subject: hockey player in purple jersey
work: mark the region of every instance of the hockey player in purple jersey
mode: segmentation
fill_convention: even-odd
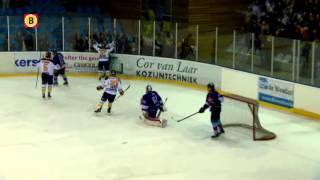
[[[57,51],[59,50],[55,49],[53,51],[52,49],[53,55],[53,63],[56,65],[58,69],[56,71],[55,69],[54,76],[54,80],[53,84],[56,85],[58,85],[58,76],[60,75],[62,76],[64,81],[64,85],[68,85],[68,80],[65,73],[65,68],[66,68],[65,66],[66,64],[64,60],[64,56],[62,55],[63,54]]]
[[[211,115],[211,121],[214,133],[215,134],[212,136],[210,137],[214,138],[218,137],[221,133],[224,133],[224,131],[223,127],[221,123],[220,117],[221,109],[221,102],[223,102],[223,96],[218,93],[215,89],[215,87],[213,83],[209,83],[207,86],[208,93],[207,95],[205,104],[200,108],[199,113],[201,113],[205,112],[206,109],[210,107]]]
[[[146,92],[143,96],[141,100],[141,106],[143,113],[143,118],[145,123],[152,126],[165,127],[167,124],[167,120],[158,118],[157,116],[157,113],[159,110],[163,112],[164,111],[166,110],[164,106],[163,102],[161,98],[157,92],[152,90],[152,86],[151,85],[147,85],[146,88]]]

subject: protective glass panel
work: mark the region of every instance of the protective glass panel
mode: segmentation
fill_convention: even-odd
[[[178,46],[178,58],[180,59],[195,60],[196,52],[196,26],[194,25],[190,25],[182,23],[179,23],[178,26],[178,40],[177,38]]]
[[[316,43],[315,46],[315,57],[314,72],[314,82],[315,86],[320,87],[320,43]]]
[[[219,34],[218,39],[218,51],[217,64],[222,66],[227,67],[233,68],[233,63],[232,59],[233,53],[233,34],[231,33],[227,33],[229,34]]]
[[[299,58],[297,62],[297,76],[296,81],[300,83],[311,85],[311,74],[312,62],[311,58],[312,50],[312,42],[304,41],[300,41],[300,45],[298,45],[298,51],[300,51],[300,56],[297,58]]]
[[[22,16],[11,16],[10,18],[9,16],[10,22],[10,28],[9,26],[10,34],[10,50],[13,51],[35,51],[36,49],[35,29],[33,28],[25,28],[24,25],[24,17]]]
[[[141,21],[141,43],[140,51],[141,55],[153,56],[153,40],[154,42],[153,35],[153,21]]]
[[[272,42],[272,37],[270,36],[255,36],[254,41],[254,50],[253,63],[254,65],[253,72],[257,74],[269,76],[271,75],[271,62]]]
[[[5,16],[0,16],[0,51],[8,51],[8,34],[7,17]]]
[[[88,51],[88,32],[89,26],[87,17],[65,17],[64,20],[64,32],[65,30],[64,39],[65,43],[64,44],[64,50],[67,51],[86,52]]]
[[[214,64],[215,62],[215,49],[216,41],[215,36],[216,32],[214,31],[205,32],[204,30],[203,33],[200,25],[199,27],[199,35],[198,40],[199,38],[198,47],[199,45],[198,51],[199,49],[198,57],[198,61],[206,63]]]
[[[294,40],[285,38],[278,37],[274,37],[274,73],[274,77],[281,79],[292,81],[293,79],[293,46]]]
[[[156,22],[156,27],[155,52],[155,56],[165,57],[170,58],[174,58],[175,52],[175,24],[170,22],[166,22],[165,21],[161,22]]]
[[[251,33],[246,33],[239,31],[236,32],[235,43],[235,69],[243,70],[244,71],[251,72],[252,58],[251,49],[252,51],[251,45],[252,39],[251,41],[252,37]]]
[[[60,17],[44,16],[40,16],[39,20],[38,35],[38,50],[42,51],[46,51],[52,49],[62,50],[62,40],[63,42],[62,35],[62,18]]]
[[[137,20],[117,19],[116,21],[117,33],[116,37],[117,53],[126,54],[138,54],[139,38],[139,21]]]

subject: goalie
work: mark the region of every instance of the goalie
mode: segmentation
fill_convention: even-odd
[[[104,81],[102,85],[97,86],[97,90],[104,90],[104,92],[101,98],[101,102],[98,104],[97,109],[93,112],[97,113],[101,112],[103,106],[106,101],[108,101],[108,108],[107,112],[110,113],[111,113],[112,103],[113,103],[117,93],[118,90],[121,96],[124,95],[124,90],[123,92],[122,87],[120,79],[117,77],[116,76],[116,72],[112,70],[111,73],[110,77],[109,77],[106,79]]]
[[[147,85],[146,88],[146,94],[144,94],[141,100],[141,106],[143,113],[143,119],[145,123],[152,126],[156,126],[164,128],[167,124],[167,120],[163,119],[160,119],[157,115],[158,110],[161,110],[159,111],[164,112],[166,110],[164,106],[163,102],[161,98],[157,92],[152,90],[152,86],[151,85]]]

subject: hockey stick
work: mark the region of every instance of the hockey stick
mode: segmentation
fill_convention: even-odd
[[[37,88],[38,81],[39,77],[39,73],[40,69],[39,71],[40,67],[38,67],[37,71],[37,75],[35,88]],[[41,50],[40,52],[40,56],[39,61],[41,60]]]
[[[38,81],[39,75],[39,66],[37,70],[37,75],[35,88],[37,88]]]
[[[130,85],[128,85],[128,87],[123,91],[126,92],[130,87]],[[121,96],[122,95],[118,95],[118,96],[115,100],[115,101],[119,99]]]
[[[159,118],[161,114],[162,111],[159,111],[158,116],[157,114],[157,118]],[[165,100],[163,104],[163,106],[164,106],[166,102],[168,99],[169,98],[165,98]]]
[[[193,116],[199,113],[200,112],[196,112],[192,114],[179,120],[176,121],[179,122],[180,122]]]

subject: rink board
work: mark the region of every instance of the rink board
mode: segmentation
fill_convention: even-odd
[[[217,66],[198,62],[158,57],[130,55],[114,54],[112,60],[112,68],[123,74],[133,76],[142,79],[160,79],[167,82],[172,82],[179,85],[205,86],[209,82],[214,82],[217,88],[225,92],[231,93],[258,100],[259,96],[258,87],[259,89],[259,80],[260,76],[253,74]],[[26,73],[37,73],[36,64],[39,58],[43,56],[46,52],[1,52],[0,74],[4,75],[22,75]],[[320,90],[318,88],[292,83],[294,87],[294,94],[292,98],[292,103],[294,107],[288,109],[289,111],[314,118],[320,119],[320,102],[314,99],[320,99]],[[96,53],[63,52],[67,65],[67,72],[79,74],[91,74],[96,72],[98,61]],[[284,109],[279,106],[271,106],[280,109]]]

